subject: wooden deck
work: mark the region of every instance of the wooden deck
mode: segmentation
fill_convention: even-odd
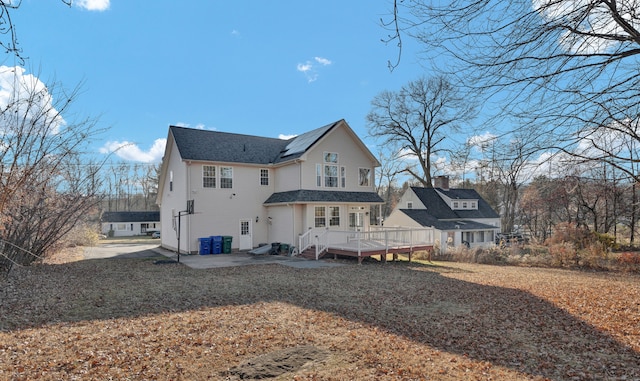
[[[424,251],[433,250],[433,245],[420,245],[412,246],[408,245],[386,246],[375,241],[360,241],[355,243],[329,244],[327,247],[327,254],[333,254],[335,259],[338,255],[354,257],[358,257],[358,263],[361,264],[364,258],[380,254],[382,263],[386,262],[387,254],[393,254],[393,260],[397,260],[397,254],[407,254],[410,262],[413,253],[417,251]]]
[[[381,255],[382,261],[386,261],[386,254],[393,254],[394,261],[399,253],[408,254],[410,260],[413,253],[417,251],[433,250],[434,240],[434,233],[433,228],[378,228],[367,231],[363,231],[311,230],[299,237],[299,247],[303,252],[313,247],[313,251],[315,259],[326,254],[349,256],[358,258],[360,264],[365,257]]]

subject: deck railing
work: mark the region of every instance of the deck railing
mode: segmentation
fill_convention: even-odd
[[[417,246],[433,245],[434,241],[434,233],[432,228],[389,228],[387,229],[376,229],[368,231],[339,231],[329,230],[327,233],[327,247],[335,249],[357,251],[359,257],[363,251],[370,251],[405,247],[410,249]]]
[[[392,227],[388,228],[372,226],[370,231],[345,231],[322,229],[324,230],[310,230],[299,236],[299,251],[300,253],[315,245],[316,261],[321,254],[329,248],[340,250],[345,250],[357,252],[359,257],[362,252],[378,250],[384,250],[398,248],[411,248],[419,246],[426,246],[434,244],[434,232],[433,228],[404,228]]]
[[[321,253],[326,250],[327,236],[328,230],[325,229],[321,230],[316,229],[316,230],[311,229],[299,236],[298,240],[298,252],[301,253],[313,246],[315,247],[315,255],[317,261]]]

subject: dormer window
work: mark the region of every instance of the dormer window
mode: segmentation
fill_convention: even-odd
[[[453,209],[458,209],[459,207],[459,202],[455,201],[453,203]]]
[[[477,205],[476,202],[471,202],[471,209],[477,209]]]
[[[467,202],[463,202],[462,205],[462,209],[467,209]]]
[[[413,209],[413,203],[409,201],[408,203],[407,201],[407,209]]]

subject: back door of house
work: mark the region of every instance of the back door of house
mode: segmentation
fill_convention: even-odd
[[[252,219],[244,219],[240,221],[239,247],[239,250],[248,250],[252,249]]]

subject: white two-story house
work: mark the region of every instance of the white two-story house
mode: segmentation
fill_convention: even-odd
[[[443,175],[435,179],[433,188],[411,187],[406,190],[396,207],[384,222],[384,227],[433,227],[435,235],[435,244],[444,253],[448,248],[463,245],[470,247],[484,247],[493,246],[496,236],[501,230],[500,217],[480,195],[474,189],[449,189],[448,178]]]
[[[299,236],[311,229],[364,230],[368,228],[370,207],[383,202],[374,189],[374,170],[380,164],[343,119],[287,140],[170,126],[160,176],[157,202],[160,206],[162,247],[176,251],[179,243],[181,253],[197,253],[199,238],[214,236],[231,236],[233,250],[249,250],[263,243],[281,242],[296,245]],[[187,202],[193,200],[193,214],[188,214]],[[180,230],[180,242],[177,234]]]

